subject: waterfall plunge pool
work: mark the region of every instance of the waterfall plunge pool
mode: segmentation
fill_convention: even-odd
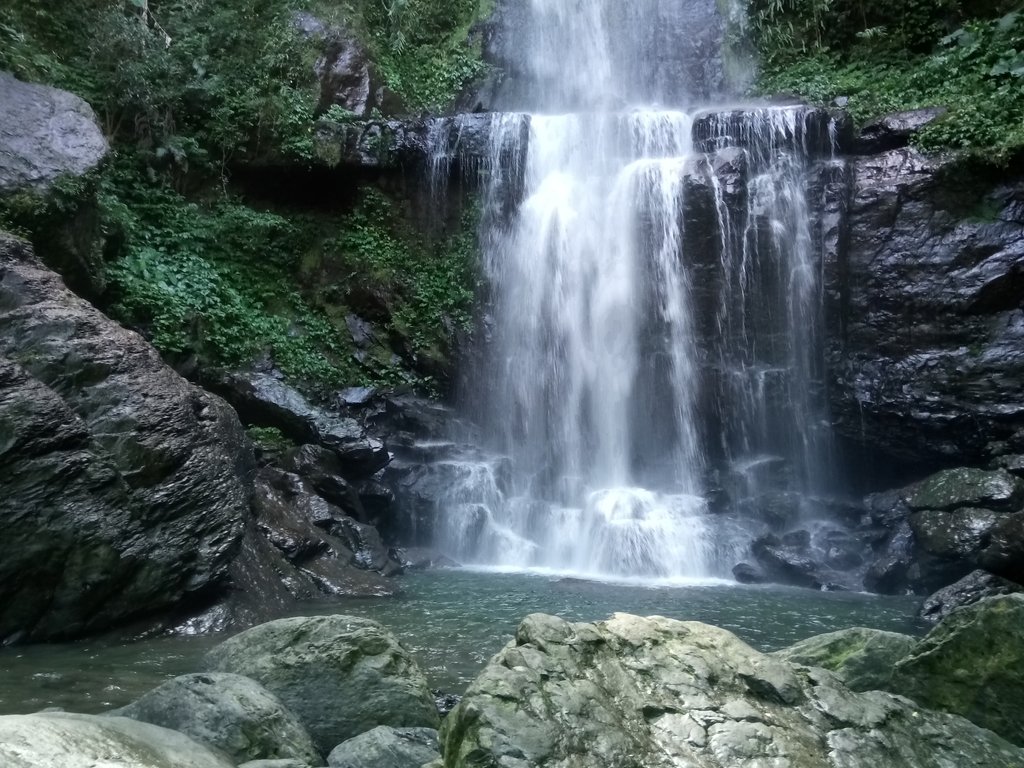
[[[521,618],[533,612],[547,612],[574,621],[603,619],[615,611],[701,621],[727,628],[759,650],[774,650],[813,635],[858,625],[919,635],[927,627],[915,617],[921,599],[848,593],[825,593],[775,586],[754,587],[719,583],[613,583],[581,580],[538,572],[500,572],[493,570],[453,569],[414,573],[403,577],[404,595],[389,600],[340,599],[302,604],[295,615],[346,613],[373,618],[394,631],[419,660],[432,687],[458,693],[479,673],[486,661],[510,639]],[[172,676],[200,671],[203,653],[226,638],[226,634],[196,637],[167,637],[141,641],[105,640],[0,649],[0,714],[27,713],[51,706],[93,714],[124,705]]]

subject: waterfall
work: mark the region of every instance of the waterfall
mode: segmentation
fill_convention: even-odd
[[[464,405],[482,428],[485,452],[448,460],[436,497],[435,543],[462,562],[593,575],[678,578],[726,575],[750,537],[749,525],[708,501],[726,485],[734,497],[777,486],[808,493],[826,480],[828,431],[821,390],[821,261],[811,198],[818,158],[831,153],[833,124],[827,114],[803,107],[708,110],[698,106],[724,94],[720,68],[710,47],[722,44],[711,1],[621,3],[610,0],[520,0],[509,36],[510,74],[502,99],[509,111],[489,115],[482,230],[490,328]],[[436,166],[446,168],[471,117],[443,121]]]

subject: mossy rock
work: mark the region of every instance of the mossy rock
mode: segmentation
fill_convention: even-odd
[[[961,715],[1019,745],[1024,745],[1024,594],[1009,594],[985,599],[954,611],[922,640],[910,655],[896,664],[889,690],[908,696],[925,707]]]
[[[852,690],[861,691],[886,689],[895,663],[909,654],[918,642],[917,638],[902,634],[861,627],[857,627],[811,637],[772,654],[777,657],[794,664],[821,667],[833,672]]]

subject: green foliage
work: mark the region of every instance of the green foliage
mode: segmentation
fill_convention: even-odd
[[[913,0],[898,4],[852,0],[752,0],[753,27],[762,55],[762,71],[756,88],[762,93],[791,92],[823,105],[842,95],[849,99],[848,107],[856,119],[862,122],[888,112],[932,106],[948,106],[949,114],[921,132],[915,140],[922,149],[934,151],[950,148],[983,152],[991,158],[1007,160],[1024,144],[1024,13],[1013,11],[994,18],[971,18],[983,9],[953,0]],[[1005,10],[1004,4],[987,3],[987,11]]]
[[[249,427],[245,430],[250,439],[265,451],[276,452],[281,452],[293,447],[294,443],[285,436],[279,429],[272,427]]]
[[[123,254],[107,271],[116,297],[112,311],[123,321],[143,327],[156,347],[169,357],[195,353],[208,363],[242,365],[267,352],[287,375],[316,385],[335,386],[356,379],[347,342],[324,315],[299,294],[290,278],[311,236],[293,221],[274,213],[255,210],[227,197],[203,204],[189,201],[166,187],[152,184],[123,170],[107,179],[100,196],[114,235],[124,241]]]
[[[380,72],[389,88],[399,96],[409,111],[436,110],[447,106],[468,83],[477,78],[485,71],[479,43],[470,41],[470,27],[490,11],[486,0],[354,0],[353,4],[357,22],[362,28]]]
[[[0,15],[0,65],[27,79],[41,80],[80,94],[94,106],[109,137],[153,153],[165,165],[175,165],[180,170],[220,171],[225,163],[239,155],[279,154],[304,161],[312,157],[312,119],[315,102],[312,43],[302,39],[291,23],[292,0],[150,0],[146,14],[134,4],[95,0],[70,0],[44,4],[29,0],[13,0]]]
[[[367,188],[363,192],[360,202],[342,224],[343,230],[329,248],[354,282],[387,296],[391,306],[389,331],[405,339],[410,351],[422,359],[441,360],[446,358],[452,331],[470,329],[479,249],[476,226],[477,212],[471,205],[467,208],[456,231],[447,237],[434,240],[426,239],[416,233],[396,209],[396,204],[377,189]]]

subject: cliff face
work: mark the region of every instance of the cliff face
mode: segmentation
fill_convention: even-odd
[[[1001,178],[981,178],[940,157],[926,157],[907,147],[852,160],[852,186],[848,205],[847,242],[827,268],[832,274],[829,281],[834,287],[827,311],[833,321],[826,352],[831,373],[831,406],[838,431],[847,438],[888,455],[921,464],[979,462],[994,454],[1009,452],[1007,446],[989,445],[1009,439],[1024,426],[1024,273],[1024,180],[1009,174]]]

